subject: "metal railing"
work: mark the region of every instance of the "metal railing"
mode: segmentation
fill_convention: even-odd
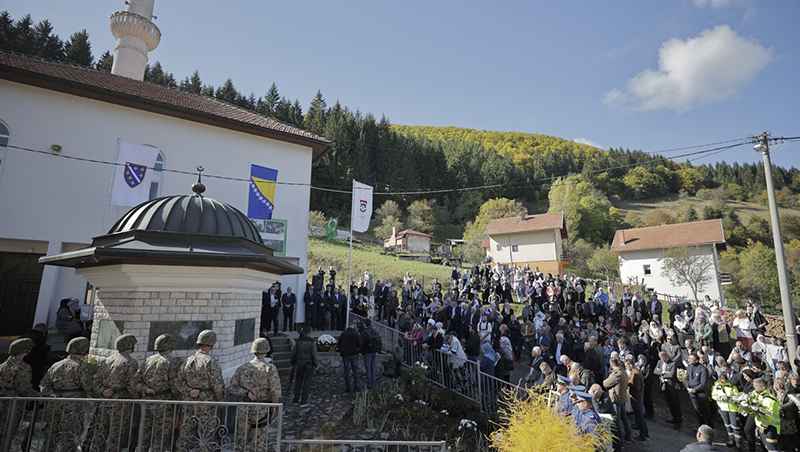
[[[388,452],[447,452],[446,441],[416,442],[412,443],[403,441],[373,441],[351,440],[283,440],[283,450],[291,452],[337,452],[341,451],[356,452],[369,452],[373,451]]]
[[[479,362],[457,357],[438,350],[425,349],[419,344],[408,340],[400,331],[378,322],[372,322],[372,327],[381,336],[383,351],[392,355],[407,367],[411,368],[417,362],[425,363],[428,367],[428,379],[436,385],[454,392],[479,404],[482,411],[486,412],[495,411],[499,402],[503,400],[504,394],[514,394],[518,397],[526,397],[527,390],[509,382],[481,372]],[[350,313],[354,318],[362,321],[367,318]]]
[[[25,452],[33,450],[47,452],[58,450],[65,452],[80,450],[86,452],[147,451],[214,451],[231,448],[238,452],[248,447],[253,451],[266,451],[270,444],[270,449],[281,450],[282,404],[261,403],[77,398],[19,398],[3,397],[0,403],[0,451],[21,450]]]
[[[105,452],[161,451],[192,452],[230,451],[237,452],[298,451],[327,451],[446,452],[445,441],[402,441],[282,439],[283,405],[277,403],[224,402],[125,399],[0,397],[0,452],[18,451]]]

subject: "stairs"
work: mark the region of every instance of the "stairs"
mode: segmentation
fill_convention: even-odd
[[[272,362],[278,369],[280,377],[289,376],[290,372],[290,360],[292,347],[292,343],[288,336],[276,336],[271,338],[273,350],[272,357]]]

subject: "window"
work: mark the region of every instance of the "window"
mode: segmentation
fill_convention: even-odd
[[[502,251],[502,246],[501,244],[497,244],[496,246],[496,250],[498,251]]]
[[[7,147],[10,136],[9,128],[0,120],[0,176],[2,176],[2,172],[4,168],[4,163],[7,153]]]
[[[643,266],[644,275],[651,275],[651,266],[648,264],[644,265]]]
[[[512,252],[516,252],[520,251],[518,249],[518,245],[513,245],[512,248]]]
[[[149,198],[151,200],[157,198],[161,196],[161,191],[163,180],[163,171],[165,163],[165,158],[162,152],[159,152],[153,170],[150,189]]]

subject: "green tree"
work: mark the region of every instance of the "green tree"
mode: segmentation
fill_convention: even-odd
[[[704,253],[703,250],[697,247],[673,247],[665,250],[659,260],[661,262],[663,274],[669,278],[672,283],[677,286],[685,285],[690,287],[693,294],[694,300],[699,301],[698,293],[705,289],[714,279],[715,269],[713,259]]]
[[[200,95],[202,92],[202,83],[199,72],[195,70],[191,77],[188,77],[181,81],[179,88],[182,91],[194,94]]]
[[[324,231],[324,227],[328,220],[323,212],[319,211],[309,211],[309,217],[308,236],[320,236],[325,235]]]
[[[61,61],[65,58],[64,45],[58,36],[52,33],[53,27],[47,19],[34,26],[34,31],[36,42],[36,56],[55,61]]]
[[[393,215],[390,214],[384,217],[383,217],[379,225],[372,229],[376,238],[384,239],[390,237],[393,231],[393,228],[397,228],[398,232],[403,229],[403,225],[401,221]]]
[[[628,171],[623,178],[623,183],[628,189],[630,194],[634,199],[649,198],[666,195],[668,192],[668,186],[664,179],[660,174],[651,171],[643,167],[635,167]]]
[[[273,82],[263,100],[259,106],[258,111],[261,114],[267,116],[274,117],[278,104],[282,100],[278,90],[277,85]]]
[[[236,104],[237,100],[239,99],[240,95],[234,86],[231,79],[229,77],[223,86],[219,87],[213,95],[218,99],[232,104]]]
[[[144,81],[168,87],[176,87],[177,85],[174,77],[171,73],[167,73],[163,68],[159,60],[152,66],[147,65],[145,69]]]
[[[390,199],[386,201],[375,211],[374,220],[377,220],[378,224],[382,223],[386,217],[392,216],[396,219],[402,218],[402,210],[396,201]]]
[[[407,223],[410,228],[425,233],[429,233],[433,231],[439,223],[436,213],[436,204],[435,200],[430,200],[424,199],[415,201],[409,205],[408,209]]]
[[[564,249],[565,254],[568,256],[570,264],[567,271],[568,273],[580,276],[588,276],[592,270],[588,267],[588,262],[597,248],[597,247],[581,238],[565,242]]]
[[[328,111],[326,103],[321,91],[318,90],[304,119],[304,129],[321,136],[325,128],[326,119],[328,115]]]
[[[71,35],[65,46],[66,61],[70,63],[84,66],[91,67],[93,62],[93,57],[91,51],[91,45],[89,41],[89,37],[88,33],[85,29]]]
[[[590,270],[596,273],[604,276],[607,282],[610,281],[611,277],[619,275],[619,259],[617,254],[609,248],[596,248],[587,262],[587,264]]]
[[[486,228],[490,220],[518,216],[522,211],[527,213],[521,202],[505,198],[495,198],[487,201],[482,205],[474,221],[469,222],[466,227],[463,238],[466,242],[464,246],[464,260],[478,262],[483,259],[483,252],[481,248]]]
[[[699,218],[695,209],[693,205],[690,204],[687,209],[683,222],[693,222],[699,220]]]
[[[113,65],[113,55],[109,51],[105,51],[100,57],[95,64],[95,69],[105,72],[110,73],[112,69]]]

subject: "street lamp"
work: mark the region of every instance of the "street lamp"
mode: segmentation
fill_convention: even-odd
[[[797,345],[792,307],[791,293],[788,281],[788,274],[777,205],[773,181],[767,133],[761,133],[760,142],[754,146],[754,151],[761,154],[764,162],[766,186],[769,201],[770,213],[778,274],[787,342],[786,346],[789,356],[790,363],[794,363]]]

